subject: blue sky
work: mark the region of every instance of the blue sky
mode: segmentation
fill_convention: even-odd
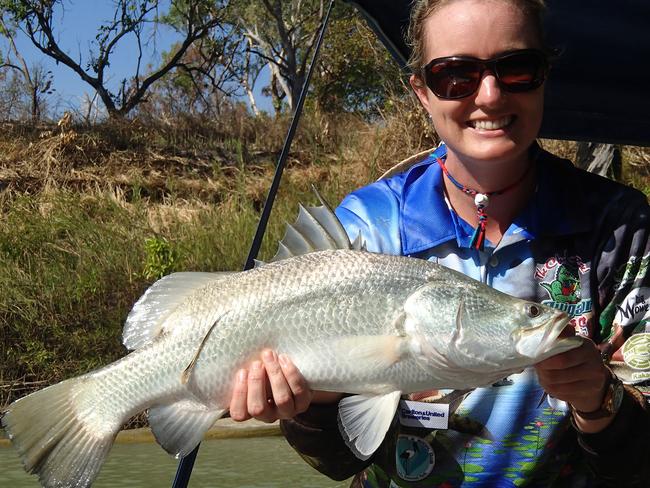
[[[60,14],[57,18],[55,35],[60,46],[69,56],[77,61],[81,59],[83,68],[89,59],[89,53],[98,28],[102,23],[112,18],[114,11],[113,2],[108,0],[73,0],[64,2],[64,10],[57,10]],[[84,94],[94,95],[92,87],[81,80],[79,76],[64,64],[58,64],[35,48],[26,36],[19,33],[16,38],[17,47],[29,64],[36,62],[40,62],[53,73],[58,112],[79,106]],[[116,92],[122,79],[135,73],[136,61],[136,47],[134,35],[120,41],[111,57],[111,64],[107,71],[108,86]],[[173,30],[169,28],[159,27],[157,34],[145,49],[144,64],[150,63],[156,65],[162,53],[167,50],[177,38]],[[257,86],[257,102],[262,110],[270,110],[271,102],[260,94],[264,79]]]

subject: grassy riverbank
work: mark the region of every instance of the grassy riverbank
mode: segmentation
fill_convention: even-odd
[[[185,120],[163,125],[136,122],[87,128],[69,126],[36,128],[6,124],[0,138],[0,358],[0,408],[25,392],[111,362],[125,353],[120,341],[122,324],[135,299],[157,278],[172,271],[187,270],[215,271],[241,269],[247,255],[289,120],[250,116],[234,109],[218,121]],[[262,259],[273,255],[286,222],[295,219],[298,202],[315,203],[311,184],[330,202],[336,203],[346,192],[377,176],[396,160],[433,143],[424,137],[410,138],[403,134],[420,134],[422,120],[406,118],[397,125],[390,114],[380,126],[349,115],[330,119],[314,114],[305,116],[288,162],[261,254]]]
[[[7,124],[0,133],[0,358],[0,407],[31,390],[108,363],[124,354],[120,338],[124,320],[135,299],[157,278],[172,271],[189,270],[213,271],[242,269],[289,120],[283,118],[253,117],[234,109],[217,121],[183,120],[167,124],[136,122],[91,127],[56,126],[37,128]],[[406,157],[435,143],[423,117],[407,101],[399,101],[382,121],[370,123],[352,116],[328,117],[314,113],[305,115],[288,164],[260,257],[271,257],[286,221],[294,220],[298,202],[314,203],[311,184],[330,202],[335,203],[350,190],[378,177],[384,170]],[[626,161],[624,177],[642,189],[648,189],[649,153],[626,148]],[[563,156],[573,157],[576,146],[547,141],[543,144]]]

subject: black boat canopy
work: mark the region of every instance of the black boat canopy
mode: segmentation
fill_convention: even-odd
[[[545,112],[541,135],[550,138],[650,146],[650,3],[646,0],[620,0],[616,2],[601,0],[547,0],[546,32],[549,44],[562,50],[562,54],[554,64],[546,87]],[[400,65],[404,67],[409,51],[402,36],[406,29],[412,0],[345,0],[359,9],[378,36]]]

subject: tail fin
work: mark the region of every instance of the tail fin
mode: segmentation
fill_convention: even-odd
[[[42,485],[46,487],[74,487],[78,488],[90,486],[96,477],[106,457],[121,426],[121,419],[110,419],[95,428],[81,418],[75,410],[75,397],[85,389],[92,380],[87,377],[79,377],[59,383],[22,398],[10,405],[1,420],[2,424],[20,455],[27,472],[37,474]]]

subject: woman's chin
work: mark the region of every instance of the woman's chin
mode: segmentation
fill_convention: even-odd
[[[464,153],[467,158],[471,160],[484,161],[494,163],[507,161],[519,158],[530,146],[530,142],[528,145],[518,144],[510,138],[505,137],[498,137],[484,138],[471,144]]]

